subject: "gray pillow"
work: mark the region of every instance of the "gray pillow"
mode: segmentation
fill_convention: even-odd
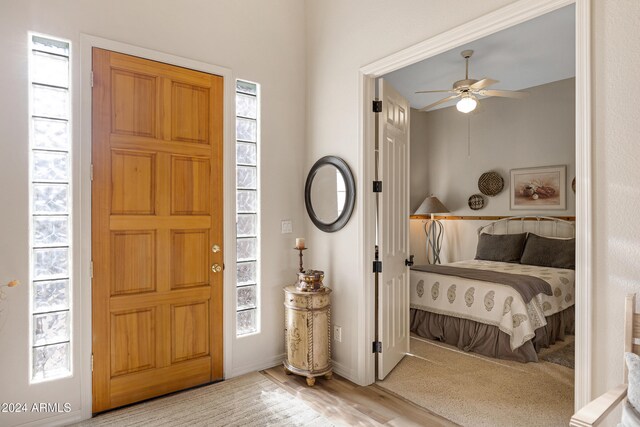
[[[520,262],[522,264],[556,268],[575,269],[575,238],[567,239],[549,238],[530,233],[527,238]]]
[[[482,260],[505,262],[518,263],[521,257],[527,234],[528,233],[498,235],[483,233],[479,235],[477,249],[475,259]]]
[[[636,409],[640,409],[640,356],[634,353],[626,352],[624,355],[628,370],[628,382],[627,401]]]

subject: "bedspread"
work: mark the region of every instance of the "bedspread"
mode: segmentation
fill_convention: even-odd
[[[495,326],[510,336],[510,346],[513,351],[535,336],[535,330],[546,325],[545,317],[557,313],[574,304],[574,292],[575,272],[572,270],[479,260],[454,262],[448,265],[466,268],[499,271],[509,273],[530,275],[549,282],[554,294],[550,296],[539,293],[529,303],[525,303],[520,294],[509,286],[476,280],[412,270],[410,295],[411,308],[468,319]]]

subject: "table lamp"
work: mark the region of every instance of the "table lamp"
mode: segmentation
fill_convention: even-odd
[[[426,198],[415,212],[414,215],[430,215],[430,219],[424,222],[424,228],[426,239],[426,250],[427,262],[430,264],[439,264],[441,263],[439,255],[444,235],[444,228],[441,222],[434,218],[434,214],[443,213],[448,213],[449,211],[437,197],[431,195]]]

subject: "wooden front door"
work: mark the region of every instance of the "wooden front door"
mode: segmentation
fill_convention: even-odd
[[[93,49],[92,161],[93,165],[92,200],[92,257],[93,409],[94,413],[223,378],[222,315],[223,273],[211,266],[222,266],[223,212],[222,201],[223,77],[217,76],[100,49]]]

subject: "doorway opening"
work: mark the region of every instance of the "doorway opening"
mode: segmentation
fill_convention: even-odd
[[[589,94],[588,3],[579,0],[575,2],[557,1],[550,5],[529,8],[522,5],[512,5],[372,64],[362,69],[363,117],[362,150],[365,177],[373,177],[375,158],[372,147],[375,124],[374,114],[368,112],[375,93],[374,86],[376,79],[421,61],[451,50],[460,58],[460,51],[465,50],[477,40],[543,16],[552,11],[560,12],[567,5],[575,23],[575,45],[568,54],[575,59],[575,75],[523,86],[503,87],[496,85],[497,89],[531,89],[532,99],[545,89],[553,92],[559,88],[542,86],[556,84],[576,91],[568,97],[575,103],[575,121],[572,125],[573,135],[568,146],[575,163],[540,159],[528,166],[565,166],[563,190],[569,201],[569,210],[524,211],[512,210],[509,196],[503,213],[494,212],[490,217],[513,216],[522,213],[568,218],[572,223],[575,216],[575,279],[578,284],[572,296],[575,302],[575,342],[576,348],[574,405],[579,408],[590,399],[590,354],[591,304],[589,295],[591,283],[589,235],[591,222],[590,201],[590,173]],[[474,232],[480,224],[461,226],[466,222],[463,217],[455,226],[446,227],[445,233],[451,240],[444,243],[440,257],[456,261],[466,254],[475,255],[476,240],[464,238],[470,233],[475,238]],[[463,124],[451,124],[450,128],[461,130],[462,151],[464,159],[478,155],[481,125],[472,123],[483,114],[489,116],[489,107],[499,101],[492,98],[480,98],[481,112]],[[512,191],[512,169],[521,169],[516,163],[505,160],[502,171],[506,196]],[[375,218],[364,213],[365,247],[375,240]],[[421,236],[423,240],[413,245],[411,253],[419,251],[425,256],[424,236],[419,218],[412,226],[411,238]],[[472,193],[456,196],[451,203],[456,211],[453,216],[465,217],[457,210],[467,208],[467,198],[480,191],[476,188]],[[377,313],[367,309],[367,339],[375,337],[374,318],[385,310],[382,306]],[[369,379],[374,381],[374,355],[367,362]],[[585,183],[573,197],[571,182],[575,176],[578,183]],[[495,76],[478,71],[472,78],[490,77],[503,81],[503,76]],[[366,301],[374,308],[375,299],[372,291],[367,293]],[[368,210],[374,210],[372,199],[365,196],[364,203]],[[451,178],[448,186],[441,182],[437,184],[444,193],[451,190]],[[428,194],[414,196],[413,204],[418,205]],[[370,267],[373,254],[368,254],[363,265]],[[500,203],[493,199],[488,200],[487,207],[495,207]],[[423,294],[429,296],[432,287],[424,285]],[[456,110],[446,108],[431,115],[444,115],[444,110]],[[427,86],[420,89],[446,89],[442,87]],[[448,288],[438,291],[446,296]],[[571,203],[575,203],[575,211],[570,211]],[[459,169],[460,177],[468,171]],[[412,141],[412,160],[414,156],[414,141]],[[383,325],[384,319],[378,318],[379,323]],[[477,183],[479,176],[471,178]],[[425,100],[423,106],[430,104]]]

